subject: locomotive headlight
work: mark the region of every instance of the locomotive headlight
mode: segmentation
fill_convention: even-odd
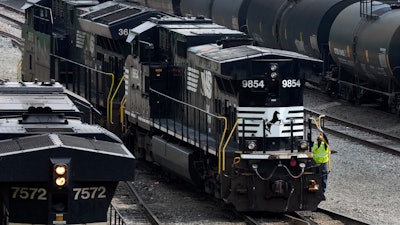
[[[278,76],[278,73],[276,72],[271,72],[271,78],[274,79]]]
[[[64,177],[57,177],[55,181],[56,185],[62,187],[60,186],[64,186],[66,183],[66,178]]]
[[[271,63],[270,66],[270,70],[273,72],[277,71],[278,67],[278,64],[274,63]]]
[[[246,145],[247,143],[247,148],[250,150],[256,150],[257,146],[256,141],[252,141],[254,140],[250,141],[247,141]]]
[[[60,176],[65,174],[66,172],[66,166],[64,165],[56,165],[55,169],[55,173]]]
[[[58,187],[62,187],[66,185],[67,181],[67,175],[68,169],[66,164],[60,163],[54,165],[54,184]]]
[[[52,167],[52,180],[53,186],[59,189],[64,188],[70,183],[69,179],[70,169],[70,159],[51,159]]]

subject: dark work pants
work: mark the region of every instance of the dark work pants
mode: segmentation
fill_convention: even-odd
[[[323,177],[322,182],[322,190],[324,194],[327,186],[328,174],[328,163],[324,163],[320,165],[322,165],[322,177],[323,175],[322,179]]]

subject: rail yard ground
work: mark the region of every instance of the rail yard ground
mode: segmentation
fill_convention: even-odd
[[[21,59],[21,53],[18,48],[14,47],[9,39],[0,36],[0,79],[7,79],[11,81],[17,81],[17,68],[18,64]]]

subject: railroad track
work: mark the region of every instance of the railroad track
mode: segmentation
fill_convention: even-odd
[[[335,212],[320,208],[318,208],[317,211],[306,211],[294,212],[283,214],[278,214],[269,216],[272,218],[263,218],[262,216],[255,216],[243,215],[244,222],[249,225],[261,225],[266,223],[271,224],[271,219],[277,222],[277,224],[302,225],[316,225],[335,224],[358,225],[368,225],[368,223]]]
[[[150,189],[143,192],[136,191],[135,182],[125,182],[120,184],[116,194],[120,197],[113,199],[113,208],[110,212],[110,224],[160,224],[175,223],[175,219],[170,219],[174,216],[179,223],[195,223],[202,224],[196,216],[191,219],[181,222],[182,215],[177,211],[171,215],[165,207],[171,204],[178,204],[183,199],[176,199],[174,202],[167,204],[157,196],[153,196],[154,192],[159,192],[155,188],[153,193]],[[229,224],[233,221],[238,222],[255,225],[268,224],[272,225],[293,224],[301,225],[328,224],[332,221],[338,221],[334,224],[366,225],[368,223],[324,209],[319,209],[315,212],[305,211],[282,214],[264,213],[260,214],[254,213],[249,214],[236,212],[231,208],[227,208],[229,212],[225,212],[223,219],[217,219],[218,222],[209,221],[207,224]],[[141,193],[149,194],[157,200],[157,203],[149,205],[142,200]],[[185,193],[186,198],[195,198],[190,196]],[[142,178],[140,182],[147,182]],[[221,212],[223,207],[218,207]],[[198,209],[195,205],[194,210]],[[153,179],[150,183],[154,183]],[[205,220],[208,218],[200,218]],[[165,217],[168,213],[169,215]]]
[[[150,224],[157,225],[162,223],[159,220],[150,209],[147,205],[142,199],[140,195],[132,182],[120,182],[119,186],[117,190],[119,197],[114,199],[110,207],[109,224]]]

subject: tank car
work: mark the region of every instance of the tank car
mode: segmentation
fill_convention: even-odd
[[[126,120],[127,145],[134,151],[135,156],[158,164],[172,172],[202,188],[208,193],[231,204],[239,211],[258,211],[281,212],[300,210],[315,210],[322,198],[322,192],[315,186],[321,182],[320,168],[313,163],[305,135],[302,89],[304,85],[304,75],[298,64],[313,64],[321,61],[297,53],[251,46],[252,41],[243,33],[222,27],[202,18],[187,18],[164,17],[154,18],[131,30],[128,40],[132,43],[132,55],[128,56],[125,65],[125,82],[126,100],[124,109]]]
[[[364,91],[375,90],[385,94],[388,98],[388,103],[394,104],[398,109],[399,97],[396,93],[400,91],[400,73],[399,69],[400,61],[400,46],[398,43],[400,39],[400,25],[392,21],[399,21],[400,15],[400,10],[393,10],[389,5],[378,2],[373,2],[369,5],[366,5],[360,17],[360,3],[354,3],[342,11],[336,18],[332,25],[329,39],[330,49],[330,53],[337,64],[345,70],[354,72],[353,76],[343,73],[341,79],[346,83],[342,85],[349,91],[346,91],[348,99],[355,98],[358,93],[356,89],[359,88]],[[354,32],[341,32],[344,25]]]
[[[119,181],[133,180],[135,162],[133,156],[118,137],[100,126],[87,124],[82,122],[82,112],[75,103],[75,97],[71,97],[59,83],[0,82],[0,89],[0,196],[0,221],[5,224],[106,224],[108,208]],[[90,110],[90,104],[80,99],[79,103]]]

